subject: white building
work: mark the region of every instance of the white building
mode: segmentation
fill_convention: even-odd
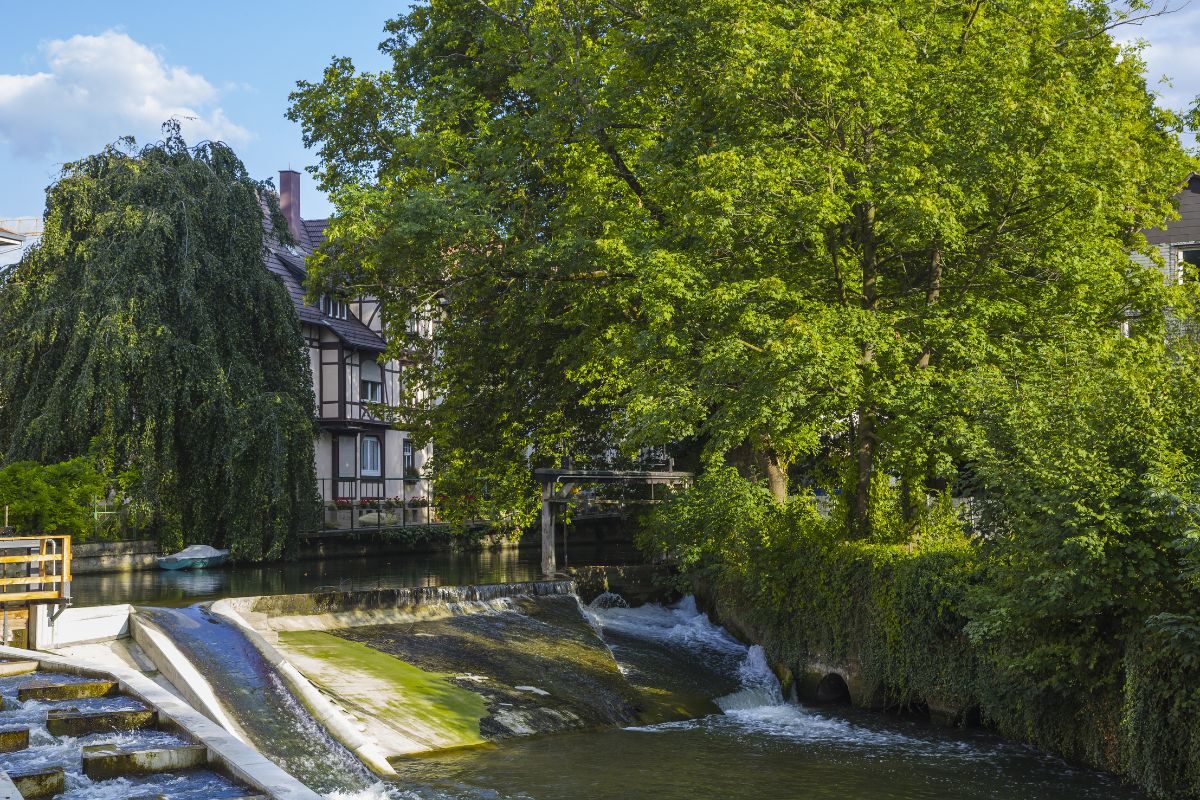
[[[370,404],[397,405],[405,364],[394,360],[379,360],[385,351],[388,323],[382,318],[378,303],[368,296],[346,303],[324,296],[316,306],[305,302],[306,259],[324,239],[325,219],[305,220],[300,215],[299,172],[280,171],[280,205],[298,246],[289,249],[270,242],[267,268],[280,277],[296,308],[309,349],[320,430],[316,446],[316,472],[322,499],[327,503],[369,503],[381,500],[400,501],[409,507],[422,507],[430,498],[429,482],[419,477],[432,454],[431,448],[416,449],[408,435],[372,413]],[[410,515],[417,521],[428,521],[428,512]]]
[[[18,262],[26,251],[40,240],[43,230],[43,222],[41,217],[0,218],[0,271],[5,270]]]

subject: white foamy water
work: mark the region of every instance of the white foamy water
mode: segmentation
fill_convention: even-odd
[[[585,612],[601,634],[609,632],[703,650],[724,656],[740,656],[734,671],[739,689],[714,700],[723,714],[701,719],[631,727],[629,731],[653,733],[703,729],[718,734],[762,736],[810,744],[817,743],[856,748],[864,747],[913,753],[927,751],[943,755],[955,750],[960,756],[976,756],[982,753],[969,745],[950,746],[944,741],[927,741],[897,732],[868,727],[834,716],[826,715],[786,701],[763,648],[757,645],[747,647],[699,611],[692,596],[673,606],[647,605],[636,608],[585,606]],[[713,659],[710,664],[730,663],[724,659]]]
[[[325,795],[326,800],[424,800],[435,797],[447,797],[443,795],[423,795],[391,785],[380,782],[361,790],[347,792],[339,791],[332,792]]]
[[[585,614],[602,636],[606,631],[688,647],[697,647],[728,654],[744,654],[747,648],[731,636],[725,629],[713,624],[706,615],[698,610],[694,597],[688,596],[676,605],[667,607],[655,604],[649,604],[634,608],[615,606],[605,607],[584,606]]]
[[[749,648],[743,661],[738,667],[737,675],[742,688],[732,694],[716,699],[717,705],[728,714],[735,711],[742,711],[766,707],[777,707],[785,704],[779,683],[769,666],[764,649],[757,644]]]

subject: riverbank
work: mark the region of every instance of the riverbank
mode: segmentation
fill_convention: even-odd
[[[697,578],[694,585],[700,607],[745,644],[762,646],[785,692],[801,702],[826,708],[839,704],[879,712],[899,712],[925,718],[942,727],[965,729],[982,727],[1089,768],[1104,770],[1156,797],[1178,800],[1200,796],[1196,762],[1187,757],[1196,735],[1187,692],[1171,692],[1183,673],[1195,671],[1192,662],[1139,643],[1121,666],[1122,684],[1114,689],[1099,687],[1086,705],[1060,702],[1064,693],[1002,672],[967,634],[969,592],[982,578],[978,551],[961,543],[920,548],[857,544],[799,552],[808,580],[794,586],[794,595],[772,602],[749,580]],[[1169,676],[1164,671],[1168,660],[1176,672]]]

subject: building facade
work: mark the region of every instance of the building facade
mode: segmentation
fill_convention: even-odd
[[[16,264],[27,250],[39,241],[43,231],[43,223],[41,217],[18,217],[16,218],[0,218],[0,272]]]
[[[1166,229],[1151,229],[1143,231],[1147,240],[1162,256],[1164,264],[1162,268],[1168,284],[1179,284],[1186,278],[1195,280],[1200,269],[1200,175],[1193,174],[1185,187],[1177,197],[1180,218],[1167,224]],[[1134,260],[1146,266],[1152,266],[1151,260],[1139,254],[1134,256]]]
[[[306,260],[324,240],[325,219],[304,220],[300,212],[300,173],[289,170],[280,172],[279,203],[297,245],[286,247],[269,240],[266,267],[281,279],[297,311],[308,347],[320,430],[316,445],[316,474],[322,500],[329,506],[351,506],[381,504],[415,510],[398,517],[398,522],[429,521],[430,485],[421,475],[432,454],[432,447],[416,448],[408,433],[396,429],[376,412],[398,404],[406,363],[384,357],[389,327],[376,300],[364,296],[345,303],[327,295],[314,305],[305,301]]]

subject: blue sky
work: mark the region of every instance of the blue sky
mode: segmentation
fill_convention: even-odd
[[[333,55],[351,56],[360,68],[378,69],[387,65],[378,49],[384,22],[405,10],[405,0],[351,0],[341,4],[300,0],[285,3],[248,0],[185,4],[139,0],[0,0],[0,13],[6,28],[5,46],[0,49],[0,217],[42,214],[45,189],[65,162],[95,151],[122,134],[133,134],[142,142],[157,138],[161,121],[177,113],[195,118],[183,122],[188,139],[221,138],[234,146],[255,178],[273,177],[287,166],[301,170],[315,162],[314,155],[303,148],[299,128],[285,119],[287,96],[298,79],[317,80]],[[1178,108],[1200,93],[1200,71],[1195,65],[1196,40],[1200,37],[1200,4],[1171,0],[1181,10],[1138,26],[1121,28],[1120,38],[1147,40],[1148,74],[1167,105]],[[305,218],[325,217],[331,207],[304,176],[301,207]],[[1158,82],[1163,74],[1173,78],[1171,87]]]
[[[255,178],[275,177],[282,168],[302,169],[316,161],[303,147],[299,127],[285,119],[287,96],[298,79],[317,80],[333,55],[350,56],[360,68],[379,69],[387,63],[377,49],[385,22],[405,10],[404,0],[350,0],[346,2],[219,0],[198,4],[137,0],[0,0],[6,36],[0,51],[0,217],[42,214],[45,189],[64,163],[94,151],[127,132],[142,142],[157,139],[162,120],[183,109],[197,119],[183,124],[188,139],[221,138],[233,145]],[[331,207],[302,177],[302,212],[307,219],[325,216]]]

